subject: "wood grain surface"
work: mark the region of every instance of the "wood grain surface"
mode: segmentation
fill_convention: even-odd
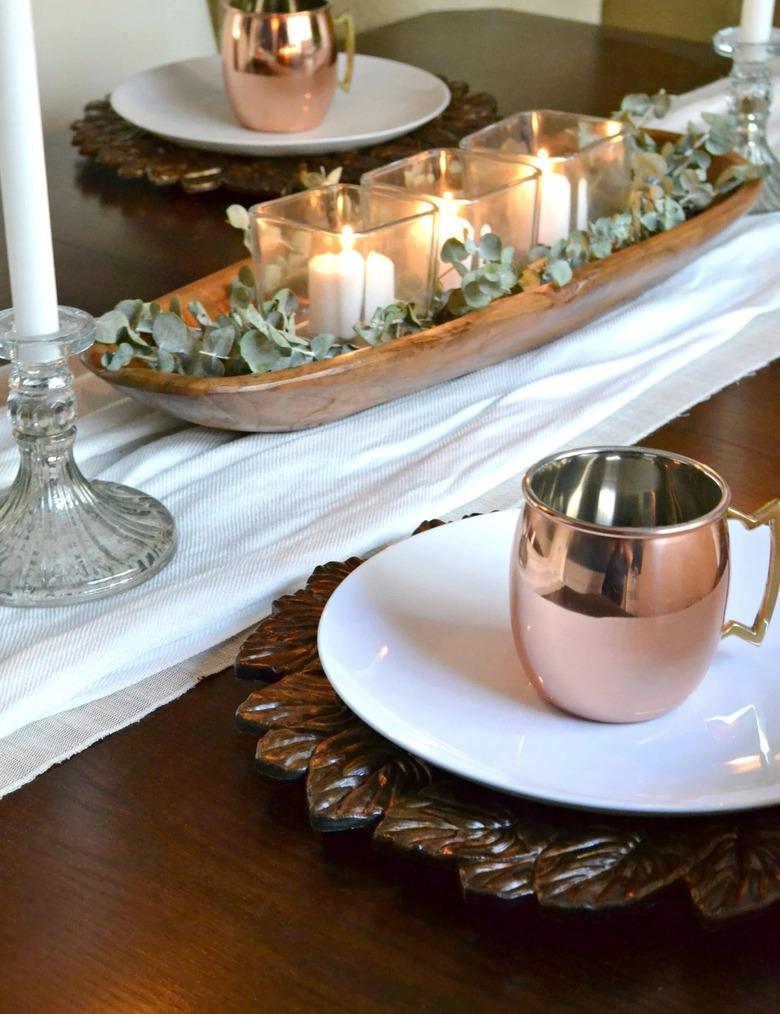
[[[725,230],[753,207],[761,185],[754,180],[739,187],[681,225],[579,269],[570,283],[560,288],[550,284],[497,301],[482,310],[374,348],[365,348],[324,361],[272,373],[226,377],[194,377],[131,366],[113,372],[101,367],[101,359],[108,346],[96,344],[81,357],[91,370],[147,405],[200,425],[251,432],[291,431],[321,425],[497,363],[558,339],[669,278],[719,239]],[[175,295],[184,307],[196,299],[214,316],[226,309],[226,291],[242,265],[235,264],[157,299],[164,308]],[[714,182],[729,163],[742,162],[739,156],[729,155],[713,159],[710,176]],[[679,136],[654,130],[659,143]]]
[[[551,918],[528,906],[511,913],[461,903],[449,873],[371,852],[364,834],[321,835],[308,828],[302,785],[265,782],[252,772],[252,740],[233,731],[232,714],[248,689],[225,672],[137,724],[93,746],[0,802],[0,1012],[96,1012],[460,1012],[742,1012],[774,1014],[778,1009],[780,915],[775,911],[718,933],[701,931],[684,900],[673,892],[654,908],[608,917]],[[383,29],[363,39],[362,49],[461,76],[502,96],[504,111],[541,104],[604,114],[628,90],[693,88],[726,69],[706,48],[543,18],[486,12],[429,16]],[[61,299],[99,313],[123,297],[169,291],[241,257],[240,239],[223,226],[224,196],[187,196],[121,180],[76,158],[61,136],[50,143],[50,172]],[[731,480],[737,505],[748,509],[778,493],[780,478],[780,367],[776,364],[722,392],[643,442],[703,458]],[[9,304],[5,274],[0,277],[0,303]]]

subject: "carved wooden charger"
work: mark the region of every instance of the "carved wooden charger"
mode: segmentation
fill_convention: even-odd
[[[560,909],[607,909],[635,904],[678,882],[685,885],[698,912],[707,920],[723,921],[780,901],[780,807],[751,812],[685,819],[612,816],[546,806],[492,791],[444,773],[389,742],[356,717],[336,695],[320,666],[316,644],[318,623],[327,600],[342,580],[363,561],[354,558],[317,567],[304,589],[281,598],[240,649],[236,664],[237,676],[268,683],[251,693],[236,711],[236,723],[240,730],[257,734],[256,767],[261,774],[280,779],[306,778],[309,819],[316,830],[336,831],[372,828],[376,844],[450,864],[457,869],[464,894],[515,903],[534,896],[542,906]],[[426,521],[417,532],[442,524]]]
[[[86,105],[83,117],[72,125],[72,142],[82,154],[116,170],[122,178],[145,178],[154,184],[163,186],[178,184],[188,193],[211,191],[223,186],[235,191],[266,196],[276,196],[290,189],[298,173],[303,169],[316,170],[322,167],[327,171],[343,166],[343,182],[357,183],[363,173],[392,161],[429,148],[457,146],[462,137],[494,122],[498,117],[496,100],[486,93],[470,93],[468,84],[446,81],[451,93],[451,102],[441,115],[409,134],[377,145],[336,154],[311,156],[308,161],[302,156],[261,158],[200,150],[175,144],[135,126],[117,114],[107,99],[90,102]]]

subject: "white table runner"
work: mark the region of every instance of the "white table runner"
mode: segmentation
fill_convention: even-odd
[[[318,562],[364,553],[407,534],[423,517],[448,515],[473,500],[505,507],[518,500],[517,476],[531,461],[559,447],[593,441],[628,443],[780,353],[777,323],[742,330],[760,314],[780,308],[780,215],[745,219],[721,245],[662,286],[560,341],[502,364],[324,427],[292,434],[240,435],[184,425],[123,398],[91,375],[77,382],[81,413],[77,456],[86,474],[136,485],[163,500],[176,518],[181,543],[175,560],[149,583],[104,601],[59,610],[0,611],[0,794],[10,791],[51,765],[182,693],[200,677],[223,667],[233,655],[234,644],[212,649],[260,619],[274,597],[301,582]],[[0,484],[11,482],[17,462],[6,419],[0,425]]]

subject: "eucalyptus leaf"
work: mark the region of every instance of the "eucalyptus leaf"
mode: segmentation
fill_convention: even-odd
[[[174,354],[163,349],[159,349],[157,356],[157,367],[160,371],[169,373],[180,372],[180,367],[177,359]]]
[[[201,349],[196,368],[197,375],[215,377],[220,377],[225,375],[225,366],[222,359]]]
[[[482,293],[490,296],[492,300],[497,298],[504,294],[504,288],[499,279],[494,279],[487,276],[481,276],[476,283]]]
[[[447,313],[453,317],[458,317],[470,312],[472,308],[466,300],[462,289],[455,289],[449,293],[445,304]]]
[[[250,303],[245,307],[245,318],[251,326],[259,330],[263,330],[266,323],[266,320],[254,304]],[[278,323],[281,323],[281,314],[275,314],[280,318]]]
[[[116,342],[117,338],[117,334],[120,329],[129,327],[129,321],[127,315],[119,307],[108,311],[95,320],[95,340],[100,343],[107,344],[112,344]]]
[[[183,319],[173,311],[159,313],[153,322],[152,335],[158,348],[171,352],[186,353],[191,352],[192,342],[189,329]]]
[[[611,255],[612,251],[612,241],[607,237],[593,239],[590,244],[590,253],[594,259],[603,259]],[[558,260],[557,264],[564,263]]]
[[[224,359],[229,357],[236,339],[237,335],[236,329],[232,326],[228,327],[220,327],[210,329],[204,333],[203,340],[203,345],[204,351],[210,354]]]
[[[249,229],[250,219],[248,209],[239,204],[231,204],[226,210],[226,215],[228,223],[234,228],[245,231]]]
[[[571,267],[565,260],[554,260],[549,262],[547,272],[552,282],[559,287],[565,285],[572,280],[573,274]]]
[[[311,349],[315,359],[321,360],[326,358],[330,350],[336,343],[335,336],[327,333],[319,334],[312,338],[311,345]]]
[[[213,323],[209,314],[203,305],[200,301],[191,301],[188,305],[188,310],[196,321],[202,326],[209,326]]]
[[[653,113],[656,118],[663,118],[668,112],[671,106],[671,96],[667,94],[665,90],[662,89],[651,97],[651,102]]]
[[[101,365],[111,371],[117,371],[127,366],[135,356],[135,351],[128,343],[120,343],[115,350],[104,353],[101,359]]]
[[[289,350],[291,347],[291,342],[282,331],[270,325],[266,325],[266,332],[269,339],[280,348],[284,350]]]
[[[652,152],[640,152],[635,155],[633,161],[633,169],[634,173],[638,178],[647,179],[657,179],[665,176],[668,171],[668,165],[666,160],[661,154]]]
[[[502,241],[496,234],[488,233],[481,237],[478,246],[479,256],[486,261],[499,261],[502,254]]]
[[[449,238],[443,245],[440,254],[440,259],[445,263],[457,263],[462,261],[468,256],[469,252],[463,242],[454,238]]]
[[[486,307],[493,301],[493,296],[483,291],[479,279],[473,279],[464,283],[461,290],[466,303],[473,309],[480,309]]]
[[[303,365],[312,359],[299,349],[294,349],[289,356],[281,358],[273,368],[275,370],[292,368],[298,366]]]
[[[643,117],[648,113],[652,105],[652,101],[648,95],[643,93],[629,93],[622,98],[620,109],[636,117]]]
[[[114,310],[125,314],[128,320],[129,325],[133,330],[137,327],[143,308],[143,301],[139,299],[127,299],[120,301],[116,306]]]
[[[281,354],[279,350],[257,331],[252,330],[245,333],[241,338],[239,344],[241,354],[253,373],[262,373],[272,370],[280,358]]]
[[[230,301],[231,307],[245,309],[252,301],[254,294],[252,289],[242,284],[240,280],[234,282],[231,287],[230,294]]]

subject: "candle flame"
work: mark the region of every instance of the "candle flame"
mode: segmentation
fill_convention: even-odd
[[[545,148],[540,148],[537,152],[538,157],[545,159],[549,157],[549,151]]]
[[[354,245],[354,230],[350,225],[345,225],[341,231],[341,240],[342,250],[351,250]]]

